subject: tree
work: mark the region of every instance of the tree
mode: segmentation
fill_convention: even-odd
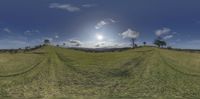
[[[44,43],[45,45],[49,45],[50,44],[50,40],[46,39],[45,38]]]
[[[63,46],[67,45],[65,44],[67,43],[63,43]]]
[[[167,49],[172,49],[172,47],[170,46],[168,46]]]
[[[154,41],[155,42],[153,43],[159,47],[163,47],[167,45],[168,44],[164,41],[159,39],[157,39]]]
[[[163,47],[167,45],[168,44],[164,41],[161,41],[161,47]]]
[[[144,46],[146,45],[146,42],[143,42]]]
[[[135,47],[136,47],[135,44],[136,46],[135,41],[137,39],[134,38],[132,38],[132,46]]]
[[[126,38],[131,39],[133,49],[135,46],[136,48],[136,46],[135,42],[138,37],[139,37],[140,33],[136,31],[134,31],[130,29],[128,29],[128,30],[122,33],[121,34],[123,38]]]
[[[158,39],[154,41],[154,44],[158,46],[158,47],[162,46],[160,44],[160,39],[159,41]]]

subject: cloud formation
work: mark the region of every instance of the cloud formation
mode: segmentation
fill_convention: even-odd
[[[95,26],[95,29],[100,29],[104,27],[104,26],[109,24],[117,22],[113,19],[105,19],[107,20],[102,20],[98,22]]]
[[[103,26],[108,24],[108,23],[102,20],[103,21],[98,22],[95,27],[97,29],[99,29],[103,27]]]
[[[99,42],[94,46],[96,47],[100,47],[105,46],[106,43],[104,42]]]
[[[68,44],[67,42],[68,46],[76,46],[77,47],[82,45],[82,42],[78,40],[69,40]]]
[[[170,34],[172,35],[166,35],[164,38],[165,40],[170,39],[174,37],[174,35]]]
[[[29,36],[37,33],[41,33],[40,32],[39,30],[26,30],[24,33],[24,35],[29,35]]]
[[[174,32],[169,28],[164,27],[164,28],[156,30],[155,33],[155,35],[159,37],[160,38],[162,38],[166,40],[173,38],[175,34],[176,35],[178,33]]]
[[[165,34],[169,34],[171,31],[171,29],[169,28],[164,27],[164,28],[156,30],[155,32],[156,36],[161,36]]]
[[[80,10],[80,8],[75,6],[73,6],[69,4],[63,4],[55,3],[51,3],[49,6],[49,8],[52,8],[64,10],[71,12],[81,11]]]
[[[89,8],[96,6],[95,4],[83,4],[82,7]]]
[[[120,34],[123,38],[133,38],[134,39],[139,37],[140,33],[136,31],[134,31],[130,29],[129,29],[124,32]]]
[[[60,37],[57,35],[55,35],[55,38],[58,39]]]
[[[8,33],[11,33],[11,30],[7,28],[5,28],[2,30]]]

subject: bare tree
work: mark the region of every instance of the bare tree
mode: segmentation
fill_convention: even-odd
[[[137,46],[136,45],[135,42],[137,38],[138,38],[140,33],[136,31],[134,31],[130,29],[128,29],[128,30],[120,34],[124,37],[122,38],[127,38],[131,39],[132,45],[133,48]]]

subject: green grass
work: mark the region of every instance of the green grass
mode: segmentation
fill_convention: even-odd
[[[70,49],[58,48],[50,46],[47,46],[40,49],[27,53],[19,53],[15,54],[1,53],[0,56],[0,99],[200,99],[200,54],[198,53],[181,52],[147,47],[132,49],[120,52],[115,52],[93,53],[72,50]]]

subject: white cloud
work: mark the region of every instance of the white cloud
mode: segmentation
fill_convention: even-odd
[[[83,4],[82,7],[89,8],[96,6],[95,4]]]
[[[95,47],[101,47],[106,45],[106,42],[100,42],[96,43]]]
[[[178,33],[173,31],[169,28],[164,27],[164,28],[156,30],[155,33],[155,35],[162,38],[166,40],[170,39],[174,37],[174,35],[177,35]]]
[[[109,20],[113,23],[117,22],[115,20],[111,19]]]
[[[131,30],[132,29],[128,29],[128,30],[120,34],[123,38],[138,38],[140,34],[139,32]]]
[[[119,42],[112,40],[98,41],[94,42],[96,41],[88,41],[82,42],[78,40],[74,39],[71,39],[71,40],[59,42],[59,44],[63,45],[61,44],[65,43],[65,46],[68,47],[76,47],[91,48],[117,48],[130,47],[130,44],[129,43]]]
[[[57,35],[55,35],[55,38],[58,39],[60,37]]]
[[[39,30],[27,30],[23,33],[26,35],[32,35],[37,33],[41,33],[40,32]]]
[[[109,24],[117,22],[113,19],[105,19],[107,20],[102,20],[95,25],[95,29],[100,29],[104,26]]]
[[[92,42],[88,42],[83,44],[82,46],[84,47],[93,48],[117,48],[130,47],[130,44],[126,43],[119,42],[110,40],[105,40],[107,41],[95,42],[97,43]]]
[[[164,26],[164,28],[156,30],[155,33],[157,36],[161,36],[165,34],[169,34],[171,31],[171,29],[169,28],[165,28]]]
[[[82,45],[82,42],[78,40],[68,40],[70,41],[66,42],[67,45],[71,47],[75,47],[73,46],[78,47]]]
[[[11,33],[11,30],[8,28],[4,28],[3,31],[9,33]]]
[[[52,8],[65,10],[71,12],[81,11],[80,10],[80,8],[75,6],[73,6],[69,4],[63,4],[55,3],[51,3],[49,6],[49,8]]]
[[[170,39],[174,37],[173,35],[166,35],[164,38],[165,40]]]
[[[97,23],[95,27],[97,29],[99,29],[103,27],[103,26],[108,24],[108,23],[104,21],[101,21]]]

